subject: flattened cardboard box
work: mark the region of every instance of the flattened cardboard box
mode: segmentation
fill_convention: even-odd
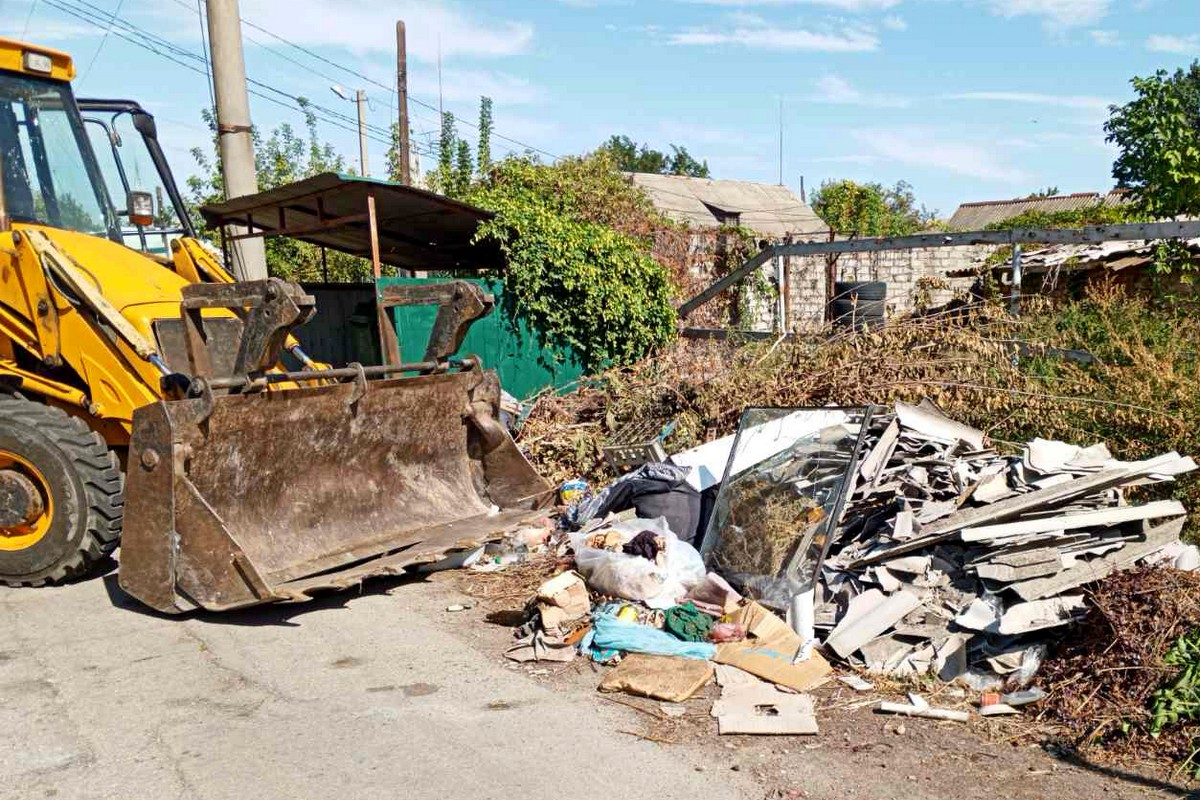
[[[760,604],[750,601],[741,607],[732,617],[733,622],[743,625],[747,631],[746,641],[719,644],[714,660],[719,663],[732,665],[773,683],[799,691],[807,691],[826,682],[832,670],[827,661],[815,650],[807,661],[792,663],[802,644],[801,640],[782,620]]]

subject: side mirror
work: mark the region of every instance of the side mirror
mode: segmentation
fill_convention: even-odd
[[[127,195],[126,209],[130,222],[135,225],[142,226],[152,225],[154,221],[154,198],[149,192],[139,191],[130,191]]]

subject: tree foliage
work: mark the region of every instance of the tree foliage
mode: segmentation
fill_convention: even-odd
[[[1189,68],[1176,70],[1172,75],[1163,69],[1148,77],[1134,77],[1131,82],[1137,96],[1124,106],[1113,106],[1105,129],[1108,141],[1115,144],[1120,151],[1112,170],[1119,186],[1131,190],[1134,201],[1141,210],[1155,218],[1166,218],[1200,213],[1200,62],[1193,62]]]
[[[306,136],[301,136],[289,125],[284,123],[275,128],[264,141],[257,129],[253,133],[258,188],[263,191],[322,173],[347,171],[344,159],[326,142],[320,140],[316,127],[316,119],[303,100]],[[267,266],[270,275],[292,280],[323,280],[326,276],[333,281],[362,280],[371,275],[370,263],[363,259],[333,250],[326,251],[324,266],[320,247],[284,237],[266,237],[265,244]],[[213,155],[198,147],[191,150],[199,172],[187,179],[190,210],[198,230],[211,239],[215,239],[216,232],[207,229],[197,210],[201,205],[223,202],[225,195],[217,148],[215,115],[206,109],[201,115],[213,133]]]
[[[613,135],[598,149],[611,157],[621,171],[685,176],[707,178],[711,176],[707,161],[697,161],[683,146],[669,145],[671,151],[670,155],[651,148],[646,144],[638,145],[626,135]]]
[[[650,241],[614,230],[627,215],[654,214],[643,194],[624,179],[609,156],[599,154],[581,158],[564,158],[552,165],[541,164],[531,157],[510,157],[494,164],[488,174],[468,188],[463,199],[495,212],[495,218],[479,228],[478,239],[495,241],[506,255],[507,267],[501,277],[518,310],[551,338],[574,347],[588,369],[631,363],[673,338],[676,319],[666,270],[650,256]]]
[[[890,188],[875,182],[862,184],[849,180],[825,181],[812,197],[811,205],[816,213],[837,233],[864,236],[896,236],[912,234],[927,228],[934,222],[936,214],[919,205],[908,182],[900,181]]]

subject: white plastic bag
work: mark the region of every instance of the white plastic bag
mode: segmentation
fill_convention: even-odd
[[[583,575],[590,589],[597,592],[642,602],[652,608],[663,609],[671,607],[705,577],[706,571],[702,557],[693,546],[679,539],[669,528],[664,517],[651,520],[639,519],[614,524],[611,529],[621,534],[622,545],[644,531],[651,531],[667,540],[665,562],[662,566],[641,556],[587,547],[584,542],[588,535],[580,533],[572,534],[570,540],[575,556],[577,570]]]

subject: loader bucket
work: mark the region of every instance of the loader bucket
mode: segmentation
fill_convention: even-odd
[[[437,374],[302,387],[280,391],[224,394],[207,391],[202,397],[158,402],[136,411],[128,462],[127,496],[119,578],[122,589],[150,607],[168,614],[199,608],[220,611],[274,601],[305,600],[316,590],[351,587],[370,575],[391,574],[481,545],[535,515],[553,494],[497,422],[500,390],[495,373],[477,368]]]

